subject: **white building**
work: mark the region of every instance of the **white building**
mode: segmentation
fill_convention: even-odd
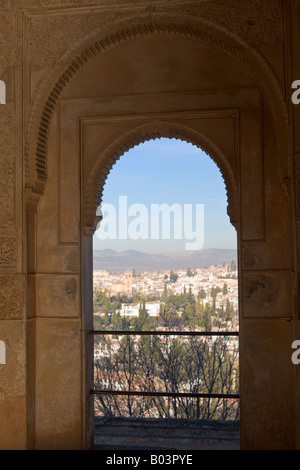
[[[122,305],[121,309],[117,312],[122,316],[127,317],[137,317],[139,316],[140,304],[122,304]],[[153,316],[157,317],[159,315],[160,309],[160,302],[145,302],[145,307],[149,316]]]

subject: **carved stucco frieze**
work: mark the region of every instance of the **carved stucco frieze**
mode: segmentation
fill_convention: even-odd
[[[139,37],[143,35],[159,33],[168,34],[175,34],[192,38],[213,45],[239,62],[252,77],[265,95],[275,123],[278,140],[278,150],[277,155],[280,160],[281,172],[286,173],[290,171],[290,159],[281,160],[281,154],[289,155],[288,141],[286,140],[288,123],[286,108],[282,91],[278,86],[278,81],[262,57],[257,54],[255,49],[249,48],[243,42],[227,33],[202,22],[194,21],[192,17],[187,18],[180,15],[173,15],[169,17],[161,14],[152,19],[152,15],[145,14],[142,18],[130,18],[120,22],[116,21],[113,25],[108,25],[102,32],[103,36],[99,38],[99,30],[76,47],[73,51],[73,60],[69,63],[67,53],[61,61],[61,74],[49,93],[48,100],[45,95],[45,104],[42,113],[42,123],[37,130],[36,165],[37,181],[45,182],[47,178],[47,169],[46,162],[48,131],[53,111],[62,92],[72,78],[89,60],[111,47],[125,40]],[[31,178],[35,178],[33,174],[29,175],[29,165],[27,167],[28,184],[32,185]],[[29,126],[27,140],[28,146],[32,140]],[[96,41],[92,39],[96,33]],[[29,154],[28,147],[25,154]],[[105,31],[109,31],[108,36]]]
[[[28,59],[31,67],[48,67],[58,59],[61,54],[78,42],[78,40],[83,39],[92,32],[111,21],[115,19],[115,12],[110,12],[106,13],[102,12],[83,12],[79,15],[72,12],[68,13],[64,13],[56,15],[39,15],[31,17],[30,32],[30,43]]]
[[[198,16],[215,23],[234,33],[253,46],[267,45],[273,47],[282,44],[283,16],[280,0],[252,0],[251,2],[242,0],[238,2],[230,0],[226,2],[199,2],[186,5],[161,5],[156,8],[159,13],[166,12],[175,12],[188,15],[192,17]],[[61,52],[81,38],[118,17],[120,19],[129,12],[112,10],[108,11],[84,11],[80,14],[73,12],[64,13],[53,15],[36,15],[31,18],[30,31],[31,36],[30,45],[30,64],[40,66],[47,65],[58,57]],[[62,4],[62,1],[48,0],[44,4]]]
[[[19,142],[18,135],[16,128],[16,119],[14,103],[9,103],[0,107],[0,127],[1,125],[0,142],[1,155],[0,162],[0,229],[13,227],[15,222],[15,193],[16,171],[16,163],[17,142]]]
[[[11,267],[15,266],[16,260],[16,240],[12,238],[0,238],[0,268],[4,268]]]
[[[242,38],[246,43],[260,51],[263,56],[276,74],[283,87],[284,76],[283,72],[284,68],[284,40],[283,36],[284,22],[282,4],[281,0],[228,0],[225,2],[221,0],[212,2],[198,2],[195,4],[177,7],[181,13],[201,17],[206,20],[212,22],[233,33],[238,37]]]
[[[94,4],[94,0],[0,0],[0,11],[20,11],[33,10],[43,8],[50,8],[69,7]]]
[[[3,13],[3,11],[0,4],[0,48],[1,52],[0,57],[0,78],[5,70],[6,70],[10,67],[14,67],[21,60],[22,54],[22,20],[21,16],[15,12],[8,11]]]
[[[300,220],[300,154],[295,156],[295,175],[296,203],[296,219],[299,220]]]
[[[38,2],[35,0],[27,0],[24,2],[27,8],[38,7],[53,7],[81,5],[82,4],[86,4],[90,3],[89,1],[85,0],[39,0]]]
[[[251,0],[251,3],[247,0],[226,0],[228,1],[201,2],[173,7],[172,10],[176,9],[182,13],[196,16],[200,16],[221,26],[243,38],[247,43],[256,46],[264,45],[271,46],[277,46],[282,43],[283,33],[283,19],[282,4],[281,0]]]
[[[20,147],[22,141],[21,116],[21,108],[20,110],[22,83],[16,77],[16,71],[22,56],[22,19],[20,14],[12,11],[3,11],[11,6],[11,2],[0,2],[0,79],[4,80],[6,84],[7,100],[6,104],[0,106],[0,147],[1,151],[0,166],[0,231],[15,227],[16,197],[16,167],[18,165],[19,183],[22,177],[20,174],[22,170],[21,162],[16,166],[16,157],[21,158],[22,153]],[[8,259],[4,253],[7,247],[8,252],[11,252],[11,242],[8,246],[5,242],[0,240],[0,267],[14,264],[15,259]],[[1,235],[7,236],[7,232],[4,231]],[[20,206],[20,197],[17,204]],[[18,194],[22,191],[20,187]]]
[[[10,10],[13,8],[13,0],[0,0],[0,9],[1,11]]]
[[[22,34],[22,14],[17,11],[18,5],[13,1],[4,2],[0,0],[0,79],[4,80],[6,85],[6,104],[0,106],[0,235],[0,268],[2,274],[15,272],[20,264],[18,244],[19,235],[21,231],[22,209],[22,198],[23,192],[22,183],[23,179],[22,124],[22,99],[23,86],[21,78],[22,50],[23,39]],[[0,308],[5,309],[2,305],[3,299],[1,294]]]
[[[160,14],[173,12],[191,16],[191,18],[199,17],[212,22],[235,34],[249,44],[259,49],[268,46],[269,62],[278,70],[278,59],[281,63],[284,56],[280,52],[280,47],[283,43],[283,14],[280,0],[254,0],[250,2],[245,0],[235,1],[229,0],[226,2],[222,1],[208,2],[189,2],[178,5],[166,4],[157,5],[153,11],[141,3],[134,6],[136,14],[148,13],[150,17],[155,15],[155,11]],[[80,13],[73,11],[68,12],[63,11],[54,15],[43,14],[39,15],[33,15],[30,21],[30,42],[28,54],[28,61],[32,67],[45,67],[45,73],[65,51],[77,42],[79,38],[83,38],[95,31],[117,19],[121,21],[123,16],[128,14],[127,8],[116,10],[115,5],[111,5],[111,10],[95,10],[91,11],[85,10]],[[73,2],[64,2],[56,0],[47,0],[40,6],[70,4]],[[188,26],[188,17],[184,20]]]
[[[22,310],[23,304],[22,297],[23,279],[19,276],[0,276],[0,320],[7,320],[22,319]]]
[[[5,228],[12,227],[14,223],[15,212],[14,209],[15,199],[14,194],[15,174],[14,165],[10,159],[6,157],[2,157],[0,161],[0,215],[1,213],[0,222],[0,228]]]

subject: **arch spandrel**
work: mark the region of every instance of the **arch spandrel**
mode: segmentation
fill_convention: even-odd
[[[225,184],[227,196],[227,212],[232,224],[237,228],[238,220],[237,185],[234,173],[226,158],[214,143],[210,141],[207,137],[181,124],[168,123],[161,121],[160,122],[150,123],[142,125],[123,135],[102,153],[97,160],[87,180],[84,205],[85,223],[85,231],[92,234],[101,219],[98,209],[102,202],[102,198],[104,186],[111,170],[117,161],[130,149],[149,140],[160,138],[173,138],[185,141],[194,145],[208,154],[216,164],[220,171]]]
[[[80,42],[67,52],[55,66],[47,81],[40,90],[40,94],[33,105],[32,112],[28,127],[26,148],[27,162],[26,170],[27,186],[36,188],[39,192],[43,192],[43,187],[47,179],[47,148],[49,128],[54,110],[63,92],[69,85],[80,70],[90,61],[104,52],[127,40],[157,34],[163,34],[189,38],[215,47],[238,62],[254,81],[262,92],[270,109],[276,132],[278,169],[284,178],[290,174],[290,154],[288,134],[288,122],[287,111],[282,90],[276,78],[261,55],[240,38],[222,27],[201,18],[195,18],[187,15],[173,14],[154,14],[150,13],[128,18],[124,21],[117,21],[107,26],[106,30],[93,32],[90,37]]]

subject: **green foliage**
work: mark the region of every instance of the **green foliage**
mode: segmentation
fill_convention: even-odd
[[[188,391],[194,393],[238,393],[238,359],[228,338],[211,339],[199,337],[137,336],[123,336],[97,336],[95,344],[103,352],[95,362],[96,388],[177,392]],[[177,330],[200,328],[205,331],[211,331],[213,327],[222,327],[222,321],[235,318],[235,312],[229,300],[222,308],[216,309],[215,303],[218,293],[224,292],[225,282],[222,289],[213,286],[211,293],[213,301],[212,305],[208,302],[204,303],[205,292],[202,288],[195,298],[191,286],[179,294],[169,294],[166,282],[161,296],[160,313],[158,317],[150,317],[146,308],[146,298],[139,294],[139,316],[130,320],[121,316],[119,312],[122,302],[128,303],[133,300],[125,296],[111,296],[99,289],[94,291],[94,323],[95,329],[127,330],[132,329],[137,331],[162,329]],[[198,400],[190,398],[167,399],[163,397],[152,397],[140,398],[129,396],[98,396],[95,403],[100,414],[107,416],[151,417],[155,416],[172,418],[239,419],[238,402],[227,401],[223,399]]]
[[[216,299],[217,294],[223,291],[221,289],[219,286],[215,287],[216,286],[212,286],[211,293],[211,297],[214,299]]]
[[[204,289],[202,288],[201,288],[198,294],[198,297],[202,298],[200,299],[205,299],[206,297],[206,293]]]
[[[230,267],[229,268],[231,272],[234,271],[238,270],[237,269],[237,266],[235,261],[233,259],[230,264]]]
[[[164,286],[164,290],[162,294],[161,295],[161,301],[164,302],[167,300],[168,296],[167,283],[165,282]]]
[[[188,268],[186,274],[188,277],[192,277],[196,274],[193,272],[192,272],[191,268]]]
[[[178,280],[178,276],[175,272],[171,271],[170,274],[170,278],[169,276],[170,282],[174,283]]]

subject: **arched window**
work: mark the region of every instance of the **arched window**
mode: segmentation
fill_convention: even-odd
[[[95,407],[96,423],[102,423],[102,434],[95,432],[97,446],[104,443],[103,422],[118,425],[120,419],[143,419],[149,430],[149,420],[162,420],[181,426],[183,421],[196,420],[199,430],[205,419],[230,423],[232,434],[238,442],[239,410],[238,329],[239,318],[236,233],[228,218],[226,188],[220,172],[213,160],[203,151],[194,145],[178,139],[162,138],[147,141],[129,150],[112,169],[105,186],[100,210],[102,221],[94,236],[94,322],[95,344]]]

